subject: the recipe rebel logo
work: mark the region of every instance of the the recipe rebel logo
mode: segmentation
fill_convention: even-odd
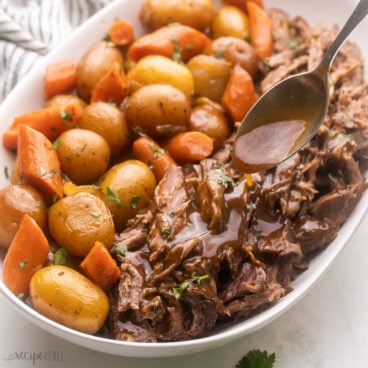
[[[40,351],[36,352],[28,351],[14,351],[16,352],[11,352],[7,354],[3,357],[3,361],[8,361],[8,362],[17,360],[22,361],[26,361],[30,362],[34,366],[41,361],[46,362],[64,362],[63,353],[62,351]]]

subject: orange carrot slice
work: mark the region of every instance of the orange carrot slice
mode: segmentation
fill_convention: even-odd
[[[121,46],[125,46],[131,44],[134,40],[134,30],[132,24],[128,22],[123,20],[117,19],[112,24],[109,29],[108,35],[110,36],[110,40],[116,45]]]

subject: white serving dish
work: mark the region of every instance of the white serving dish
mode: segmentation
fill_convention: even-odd
[[[80,345],[97,351],[124,356],[146,357],[172,356],[192,353],[214,348],[228,343],[235,339],[243,337],[269,323],[286,311],[310,290],[325,273],[348,242],[368,208],[368,194],[366,193],[348,220],[344,225],[335,241],[331,244],[311,262],[310,268],[297,278],[293,285],[294,290],[269,309],[249,319],[242,322],[226,326],[214,331],[210,336],[204,338],[181,342],[161,343],[136,343],[117,341],[84,334],[62,326],[42,316],[22,302],[8,290],[0,279],[0,298],[8,301],[20,314],[39,327],[57,336]],[[107,31],[109,25],[117,16],[132,22],[138,34],[143,31],[137,17],[142,0],[118,0],[106,7],[76,30],[66,42],[55,49],[36,65],[28,75],[21,81],[0,106],[0,115],[1,119],[0,136],[11,123],[14,116],[40,108],[44,104],[43,91],[43,76],[46,65],[52,62],[67,59],[74,59],[78,60],[89,45],[101,39]],[[310,0],[306,2],[299,0],[265,0],[265,5],[279,7],[294,15],[301,15],[314,25],[320,21],[331,25],[336,22],[342,24],[357,2],[352,0],[330,0],[322,2],[318,0]],[[365,36],[368,32],[368,22],[364,21],[353,34],[352,38],[357,41],[363,49],[363,53],[367,56],[368,52]],[[12,167],[14,156],[6,150],[0,144],[0,170]],[[8,184],[8,180],[3,176],[0,176],[0,188]],[[2,260],[0,260],[0,272],[2,267]]]

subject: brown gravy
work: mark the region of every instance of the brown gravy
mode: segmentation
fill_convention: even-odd
[[[263,170],[284,160],[296,146],[306,129],[306,122],[303,120],[285,120],[273,122],[263,125],[257,126],[253,129],[238,137],[234,143],[233,162],[234,166],[238,171],[246,173],[253,173]]]

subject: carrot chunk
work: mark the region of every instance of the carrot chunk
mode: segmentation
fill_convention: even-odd
[[[77,63],[74,61],[64,61],[62,62],[55,63],[47,66],[44,80],[44,84],[45,96],[47,99],[57,94],[63,94],[72,91],[75,86],[76,82],[77,74]]]
[[[237,64],[233,69],[228,82],[225,89],[221,102],[230,116],[234,122],[242,121],[245,115],[257,100],[257,96],[252,79],[248,72],[241,67]]]
[[[108,34],[110,37],[111,42],[118,46],[125,46],[131,44],[134,40],[134,30],[132,24],[128,22],[123,20],[118,19],[110,26]]]
[[[104,76],[101,78],[92,91],[91,99],[91,103],[99,101],[107,102],[111,102],[119,105],[128,94],[128,82],[124,72],[121,71],[121,67],[119,63],[114,63]]]
[[[13,239],[5,257],[3,266],[2,275],[4,283],[9,289],[12,292],[23,300],[28,294],[29,290],[29,283],[32,276],[45,262],[47,258],[49,250],[49,245],[44,233],[33,218],[26,214],[23,217],[18,230]]]
[[[239,8],[244,11],[247,11],[247,6],[246,4],[251,1],[252,1],[258,5],[259,7],[264,8],[263,1],[264,0],[223,0],[223,3],[227,5],[230,5],[235,6]]]
[[[210,156],[213,150],[213,141],[210,137],[203,133],[196,131],[190,131],[188,132],[180,133],[172,137],[165,142],[164,142],[163,146],[169,153],[173,159],[177,162],[181,164],[194,162],[205,159],[206,157]]]
[[[153,140],[151,138],[142,136],[137,139],[133,144],[133,153],[136,158],[146,163],[152,170],[158,182],[162,179],[169,167],[176,164],[172,157],[161,147]]]
[[[21,124],[18,129],[18,167],[19,175],[23,183],[33,186],[41,192],[49,203],[53,202],[57,199],[62,198],[63,194],[62,178],[60,168],[60,162],[56,150],[52,148],[52,144],[43,134],[24,124]]]
[[[172,25],[162,27],[155,31],[139,38],[130,46],[128,54],[131,60],[135,62],[147,55],[156,54],[168,57],[178,61],[187,61],[192,57],[202,52],[212,41],[203,33],[191,27],[183,25],[174,24]]]
[[[93,247],[86,256],[80,265],[80,267],[84,274],[89,278],[97,285],[103,289],[103,290],[108,291],[120,277],[121,272],[115,261],[111,256],[106,247],[100,242],[96,241],[95,245]]]
[[[254,48],[260,58],[265,58],[270,56],[272,52],[273,44],[273,38],[272,34],[273,26],[271,18],[268,15],[262,8],[252,1],[248,1],[246,5],[249,18],[250,34],[252,47]]]

